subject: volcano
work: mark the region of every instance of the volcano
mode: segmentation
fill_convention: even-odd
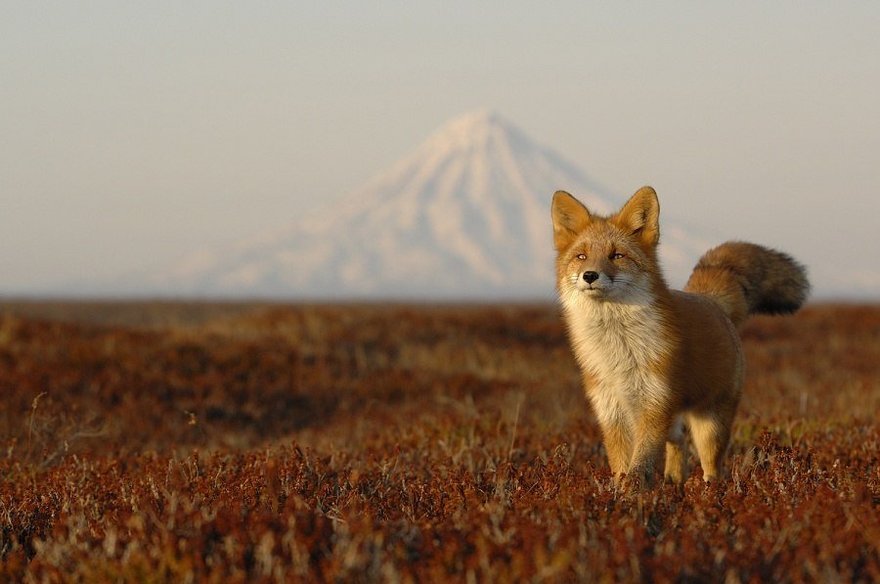
[[[552,231],[549,208],[552,192],[561,189],[572,192],[592,210],[605,214],[617,208],[624,199],[613,196],[571,162],[535,141],[495,112],[479,111],[453,119],[433,134],[412,153],[341,202],[265,235],[232,247],[189,257],[156,280],[159,289],[198,296],[335,300],[358,299],[439,300],[518,299],[548,300],[554,298]],[[673,225],[665,230],[660,254],[671,276],[687,274],[704,246]]]

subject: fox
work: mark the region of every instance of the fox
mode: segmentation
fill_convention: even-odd
[[[557,291],[571,348],[582,375],[584,390],[599,423],[608,462],[616,484],[624,479],[651,486],[662,462],[664,480],[680,484],[687,478],[686,427],[693,441],[706,483],[720,480],[743,385],[744,360],[739,331],[750,314],[792,314],[804,304],[810,288],[805,267],[783,252],[743,241],[729,241],[707,251],[698,261],[683,290],[673,290],[666,284],[658,259],[660,206],[656,191],[648,185],[635,192],[619,211],[607,217],[595,214],[568,192],[558,191],[553,195],[551,209],[556,260]]]

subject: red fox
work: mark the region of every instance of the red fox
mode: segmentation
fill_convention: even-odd
[[[573,196],[561,190],[553,196],[552,209],[558,292],[573,351],[582,373],[585,390],[600,423],[609,464],[617,482],[623,474],[650,485],[656,464],[663,459],[665,444],[665,479],[681,483],[686,477],[683,425],[689,426],[706,482],[720,478],[743,383],[743,355],[737,330],[751,313],[792,313],[802,305],[810,289],[804,268],[786,254],[750,243],[729,241],[707,252],[698,262],[683,291],[669,290],[658,265],[659,204],[655,190],[646,186],[635,193],[618,213],[605,217],[595,215]]]

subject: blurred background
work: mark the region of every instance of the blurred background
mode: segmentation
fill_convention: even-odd
[[[809,267],[817,300],[877,300],[880,296],[880,240],[875,229],[880,203],[873,190],[880,181],[880,4],[867,2],[621,4],[593,2],[451,2],[409,3],[5,2],[0,11],[0,294],[6,296],[336,299],[553,299],[549,200],[554,189],[568,189],[593,207],[608,213],[644,183],[654,185],[662,199],[664,260],[672,283],[679,285],[705,246],[735,237],[783,248]]]

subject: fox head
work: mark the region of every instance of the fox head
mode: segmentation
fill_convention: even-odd
[[[643,187],[635,193],[617,213],[607,217],[594,215],[579,201],[567,192],[558,191],[553,195],[552,210],[555,247],[558,253],[556,265],[559,293],[564,298],[584,298],[599,301],[605,300],[626,303],[643,303],[653,298],[656,288],[663,283],[657,261],[657,247],[659,240],[659,203],[653,187]]]

